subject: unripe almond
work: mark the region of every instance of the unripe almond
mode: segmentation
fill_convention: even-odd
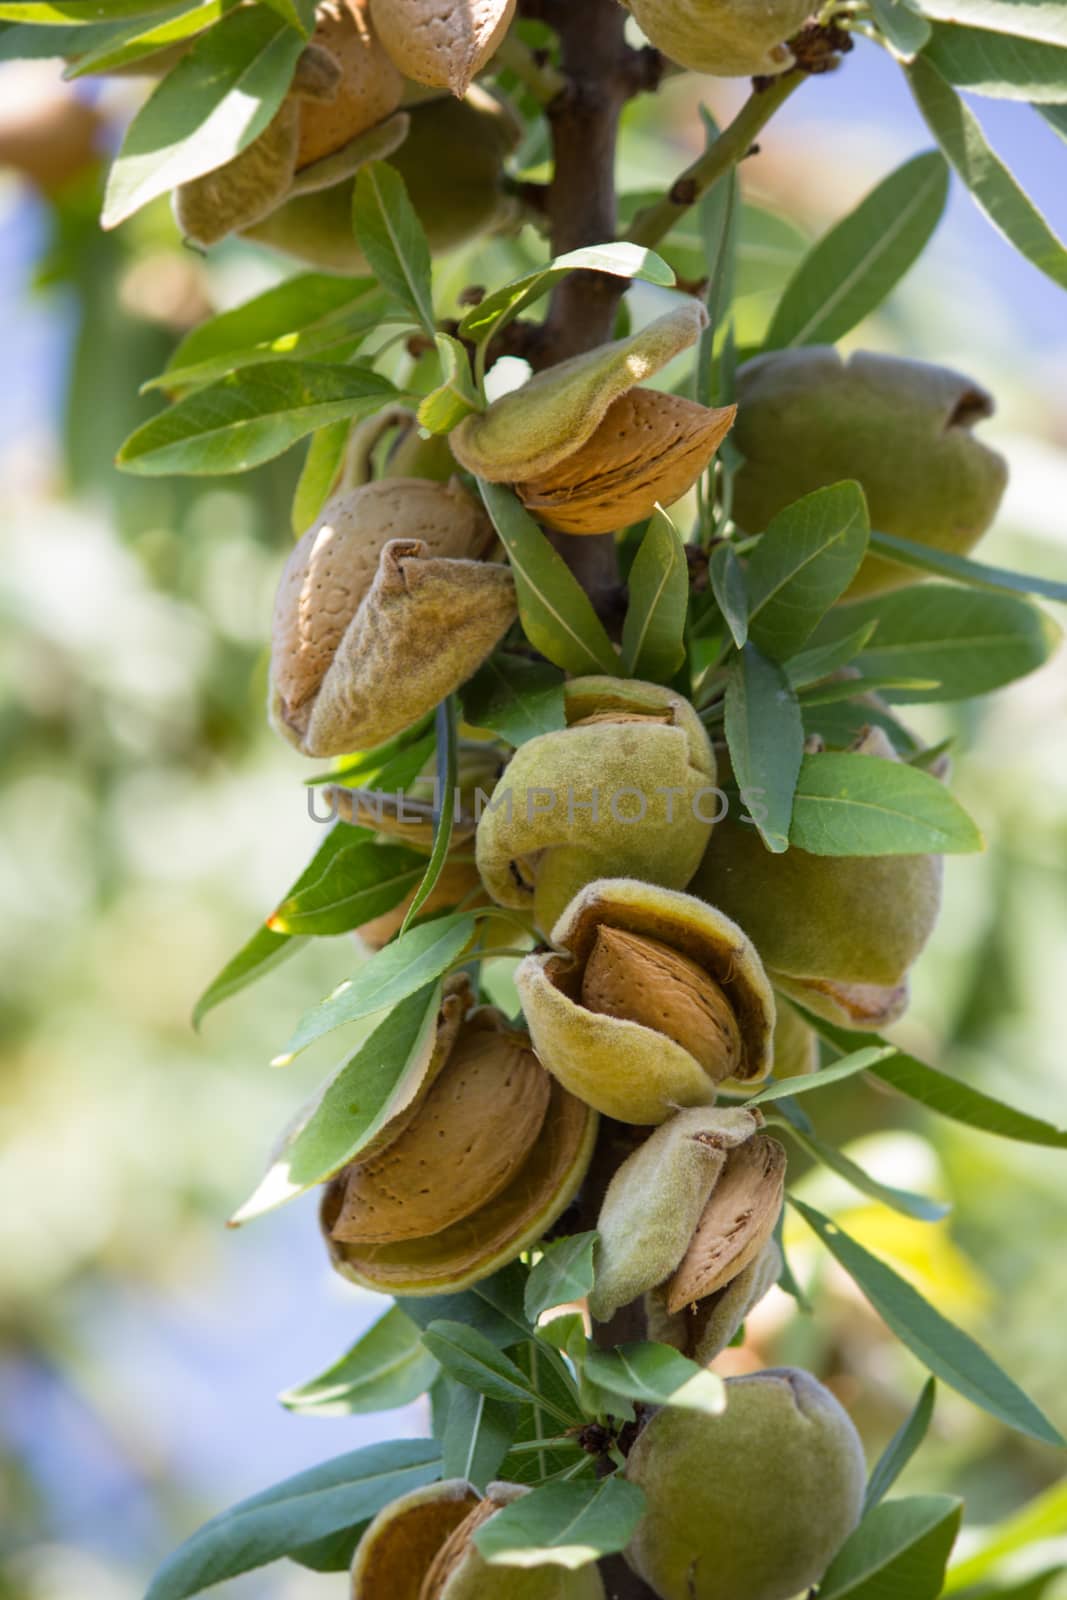
[[[782,1208],[787,1157],[781,1144],[761,1132],[728,1152],[722,1173],[705,1208],[686,1253],[667,1286],[667,1308],[672,1314],[710,1295],[728,1283],[761,1253],[772,1235]]]
[[[394,1142],[373,1158],[349,1167],[343,1202],[332,1228],[333,1238],[346,1242],[388,1242],[432,1236],[473,1213],[507,1186],[524,1164],[545,1120],[551,1081],[521,1034],[488,1029],[464,1031],[415,1117]]]
[[[374,25],[389,55],[405,76],[420,84],[451,89],[458,97],[464,95],[475,75],[488,63],[506,33],[515,12],[516,0],[370,0]]]
[[[741,1035],[734,1012],[719,984],[693,960],[660,941],[601,924],[583,976],[581,996],[586,1009],[642,1024],[668,1036],[691,1053],[715,1082],[733,1076],[741,1061]]]
[[[172,202],[175,219],[184,238],[207,248],[235,230],[253,225],[268,216],[287,196],[293,175],[298,147],[299,108],[291,98],[286,101],[261,135],[249,146],[225,164],[183,184],[174,191]]]
[[[332,99],[325,103],[309,101],[301,105],[299,146],[296,161],[298,170],[334,153],[355,137],[392,114],[399,106],[403,92],[403,78],[371,29],[366,0],[324,0],[316,9],[316,26],[311,43],[329,52],[340,68],[340,87]]]
[[[517,485],[519,496],[530,511],[555,529],[574,534],[597,534],[616,530],[651,515],[657,503],[669,507],[689,489],[712,458],[733,423],[737,407],[709,408],[684,398],[637,387],[615,400],[589,440],[548,472]]]

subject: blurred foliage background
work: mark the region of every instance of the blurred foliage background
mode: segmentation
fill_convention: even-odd
[[[305,807],[304,764],[264,727],[265,645],[274,583],[290,539],[287,508],[300,452],[237,480],[123,479],[110,464],[120,440],[158,405],[138,392],[189,326],[281,277],[280,265],[249,245],[224,245],[207,262],[182,248],[164,204],[105,237],[97,228],[102,161],[140,88],[62,88],[55,63],[0,65],[0,295],[6,356],[0,404],[3,797],[0,801],[2,1068],[0,1174],[0,1503],[8,1534],[1,1600],[134,1600],[162,1555],[206,1516],[277,1478],[374,1438],[425,1430],[421,1411],[330,1421],[289,1416],[272,1397],[324,1367],[378,1314],[380,1303],[330,1276],[308,1203],[234,1234],[222,1222],[255,1183],[271,1137],[330,1063],[326,1056],[277,1073],[266,1066],[297,1013],[352,969],[351,940],[321,940],[192,1032],[188,1015],[197,994],[299,870],[320,836]],[[898,1036],[944,1068],[1060,1122],[1067,1121],[1067,1064],[1060,1011],[1067,971],[1067,657],[1042,672],[989,700],[911,718],[932,739],[954,735],[956,785],[990,841],[984,857],[949,858],[945,911]],[[820,1125],[885,1180],[929,1188],[955,1207],[944,1224],[910,1222],[814,1171],[800,1185],[988,1346],[1065,1428],[1063,1305],[1067,1304],[1063,1157],[923,1120],[903,1103],[849,1084]],[[1008,499],[980,557],[1061,576],[1067,565],[1067,325],[1058,291],[1011,252],[957,194],[933,247],[880,314],[847,342],[957,365],[996,391],[1000,409],[984,435],[1011,459]],[[747,199],[781,218],[754,217],[741,283],[742,340],[762,327],[800,249],[925,138],[896,71],[862,41],[840,72],[805,87],[742,169]],[[1063,1599],[1067,1505],[1059,1459],[942,1391],[932,1436],[907,1473],[904,1490],[948,1489],[968,1496],[966,1553],[987,1547],[995,1527],[1044,1492],[1035,1540],[997,1564],[992,1594]],[[724,1371],[801,1361],[831,1381],[876,1454],[916,1398],[923,1374],[800,1231],[790,1240],[793,1265],[819,1301],[814,1320],[776,1291],[750,1322],[747,1345],[720,1358]],[[744,86],[683,78],[632,109],[623,144],[621,188],[662,187],[699,139],[698,94],[726,116]],[[1056,135],[1023,106],[984,103],[986,123],[1062,230],[1067,214]],[[467,284],[500,282],[539,248],[528,238],[492,241],[439,267],[445,298]],[[312,1600],[340,1582],[284,1566],[228,1586],[226,1594]]]

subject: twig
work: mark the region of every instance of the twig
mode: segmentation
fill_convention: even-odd
[[[805,79],[804,72],[793,70],[771,80],[765,87],[754,90],[737,116],[707,150],[682,172],[659,201],[636,214],[626,236],[635,243],[651,247],[662,241],[676,223],[711,187],[717,180],[745,157],[759,132]]]

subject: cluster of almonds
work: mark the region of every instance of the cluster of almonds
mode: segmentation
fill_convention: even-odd
[[[816,1038],[791,1001],[850,1028],[891,1021],[906,1003],[908,974],[938,916],[941,864],[935,857],[837,858],[765,851],[753,827],[710,803],[724,761],[685,695],[659,685],[601,675],[564,684],[565,726],[525,742],[511,756],[481,739],[460,746],[460,798],[448,862],[423,913],[494,902],[516,915],[533,945],[515,969],[523,1023],[474,1002],[466,978],[451,978],[393,1120],[324,1191],[321,1221],[333,1265],[362,1286],[406,1297],[459,1292],[536,1245],[583,1188],[602,1116],[630,1126],[633,1136],[600,1206],[590,1317],[606,1324],[621,1307],[642,1299],[651,1336],[706,1364],[722,1351],[777,1279],[786,1154],[743,1095],[763,1079],[814,1070]],[[477,671],[516,620],[515,584],[470,478],[509,485],[543,525],[568,535],[613,534],[687,492],[735,422],[735,407],[711,409],[644,385],[701,336],[707,316],[687,298],[645,328],[540,373],[437,440],[421,442],[410,420],[377,476],[335,495],[292,552],[277,592],[271,672],[271,719],[283,738],[312,758],[371,748],[408,728]],[[643,1427],[624,1469],[649,1504],[627,1558],[661,1600],[786,1600],[815,1582],[860,1515],[863,1455],[849,1417],[812,1377],[784,1369],[731,1380],[729,1408],[717,1419],[666,1408]],[[752,534],[801,493],[849,477],[863,484],[876,526],[951,551],[966,552],[992,519],[1004,482],[1003,463],[971,435],[990,399],[959,375],[891,359],[814,349],[758,358],[738,373],[736,522]],[[526,1489],[448,1481],[397,1500],[371,1523],[352,1566],[353,1600],[387,1593],[410,1600],[604,1600],[598,1569],[491,1568],[474,1542],[479,1529]],[[422,118],[471,115],[471,81],[509,23],[512,5],[373,1],[328,14],[384,66],[374,91],[388,100],[391,72],[465,97],[375,107],[371,129],[406,118],[400,165]],[[697,65],[694,38],[715,35],[714,70],[770,70],[785,63],[779,40],[804,19],[793,6],[631,0],[638,23],[675,58]],[[350,203],[350,176],[313,194],[300,180],[354,137],[344,104],[309,94],[304,77],[286,202],[250,228],[277,241],[288,216],[307,251],[324,194],[341,215]],[[340,816],[429,852],[433,836],[432,769],[394,813],[355,790],[331,791]],[[869,558],[848,599],[906,582],[905,569]],[[360,930],[365,945],[378,949],[398,932],[407,905]],[[898,759],[879,729],[866,729],[852,748],[874,760]],[[720,21],[747,14],[745,67]]]
[[[517,207],[503,187],[503,162],[521,131],[508,108],[472,84],[511,24],[514,0],[319,0],[313,35],[298,61],[288,95],[267,128],[244,151],[221,166],[179,187],[174,196],[175,215],[184,236],[206,247],[237,230],[327,270],[351,273],[367,270],[351,226],[352,185],[358,169],[369,160],[390,158],[405,178],[433,248],[443,250],[514,217]]]

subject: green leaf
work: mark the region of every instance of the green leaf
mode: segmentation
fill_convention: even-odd
[[[748,637],[748,623],[749,601],[744,571],[733,547],[729,542],[723,541],[714,548],[709,564],[709,579],[713,595],[737,649],[743,649]]]
[[[721,1378],[669,1346],[648,1341],[621,1345],[610,1351],[590,1350],[586,1360],[586,1375],[608,1393],[646,1404],[698,1411],[708,1415],[718,1415],[726,1408],[726,1392]]]
[[[541,1258],[532,1269],[527,1280],[524,1305],[526,1315],[531,1324],[535,1324],[543,1312],[565,1303],[583,1299],[593,1287],[594,1279],[593,1254],[598,1235],[594,1230],[566,1237],[547,1245]]]
[[[362,1415],[406,1406],[429,1390],[441,1371],[436,1361],[424,1350],[419,1329],[400,1308],[394,1306],[369,1328],[342,1357],[314,1379],[282,1393],[278,1399],[289,1411],[327,1416]]]
[[[827,752],[803,757],[794,802],[790,843],[814,855],[849,856],[930,853],[967,853],[984,848],[977,826],[942,783],[929,774],[905,763],[846,752]]]
[[[934,1600],[941,1594],[948,1558],[958,1533],[963,1504],[960,1499],[942,1494],[903,1498],[879,1506],[867,1514],[834,1559],[819,1585],[819,1600],[883,1600],[894,1595],[910,1600]]]
[[[868,544],[868,520],[865,500],[859,484],[849,481],[815,491],[790,505],[773,518],[748,559],[749,637],[764,654],[779,662],[797,654],[832,604],[844,593],[863,560]]]
[[[393,385],[375,372],[361,367],[281,361],[260,364],[196,391],[136,430],[125,442],[116,457],[118,466],[137,475],[194,474],[227,474],[247,470],[277,456],[310,432],[336,421],[366,416],[401,398]]]
[[[993,1098],[905,1052],[897,1051],[873,1069],[875,1075],[890,1087],[943,1116],[988,1133],[1020,1142],[1067,1150],[1067,1131]],[[805,1011],[805,1020],[838,1052],[851,1051],[860,1046],[873,1046],[886,1043],[876,1034],[842,1029]]]
[[[96,46],[79,52],[74,60],[65,68],[63,77],[68,80],[75,80],[90,73],[106,73],[128,65],[183,40],[215,23],[233,5],[233,0],[204,0],[204,3],[190,7],[184,4],[152,17],[137,20],[115,32]]]
[[[1058,105],[1037,104],[1032,108],[1039,113],[1063,141],[1067,142],[1067,105],[1062,104]],[[2,42],[0,42],[0,50],[2,50]]]
[[[605,1556],[625,1549],[645,1509],[643,1490],[616,1475],[591,1483],[563,1483],[541,1486],[495,1514],[474,1534],[474,1543],[488,1564],[523,1567],[555,1565],[574,1570]]]
[[[618,673],[619,659],[583,588],[510,489],[479,479],[481,494],[498,535],[505,546],[515,579],[521,624],[528,639],[541,654],[560,668],[575,674]]]
[[[488,659],[461,691],[464,718],[471,726],[491,730],[516,747],[530,739],[566,727],[562,673],[550,664],[507,653],[498,653]]]
[[[676,280],[674,271],[652,251],[625,241],[582,248],[558,257],[545,267],[524,275],[490,294],[464,315],[459,328],[460,336],[480,343],[499,332],[529,305],[545,295],[570,272],[581,269],[594,270],[626,278],[636,278],[666,287],[672,287]]]
[[[196,1003],[192,1016],[193,1026],[198,1029],[204,1017],[218,1005],[272,970],[297,951],[305,942],[262,926],[222,969],[202,993]]]
[[[466,350],[463,345],[447,334],[437,332],[435,339],[442,370],[442,383],[419,403],[417,414],[418,424],[432,433],[447,434],[467,416],[484,409],[484,404],[474,383]]]
[[[817,683],[852,662],[868,643],[876,631],[877,623],[871,619],[852,632],[845,633],[840,639],[825,645],[813,647],[790,658],[784,665],[787,679],[793,688],[798,690]]]
[[[870,538],[870,550],[916,568],[954,579],[961,583],[993,590],[1032,595],[1067,603],[1067,583],[979,563],[964,557],[925,546],[903,538],[872,531]]]
[[[432,295],[432,270],[429,246],[401,175],[385,162],[375,161],[365,164],[358,173],[354,189],[353,220],[358,241],[377,279],[399,305],[433,339],[436,332]]]
[[[209,1011],[265,974],[302,946],[305,941],[263,926],[258,929],[251,938],[220,971],[200,996],[193,1011],[193,1024],[197,1029]],[[354,841],[371,837],[367,831],[338,823],[330,829],[305,869],[287,893],[291,897],[319,879],[331,860]]]
[[[1062,1479],[990,1529],[984,1530],[979,1548],[952,1566],[945,1587],[945,1594],[953,1594],[983,1580],[988,1580],[1007,1559],[1035,1545],[1067,1535],[1067,1479]],[[1013,1600],[1017,1592],[1012,1588],[1003,1593],[999,1590],[990,1600]],[[1056,1573],[1062,1573],[1062,1563],[1058,1563]]]
[[[1034,606],[1016,597],[932,582],[857,602],[830,615],[816,633],[814,644],[830,643],[870,620],[878,624],[874,637],[853,662],[867,676],[888,679],[901,676],[918,677],[938,682],[937,691],[902,691],[891,694],[896,703],[965,699],[989,692],[1038,669],[1048,658],[1059,636],[1055,624]]]
[[[326,999],[304,1014],[282,1054],[274,1059],[273,1065],[288,1065],[296,1055],[318,1039],[337,1028],[398,1004],[440,976],[468,946],[475,930],[475,918],[468,913],[457,913],[431,920],[409,930],[403,937],[396,939],[365,963],[353,978],[345,981]]]
[[[931,24],[904,0],[871,0],[873,17],[880,31],[898,57],[904,60],[911,60],[921,50],[931,36]]]
[[[941,21],[963,24],[1057,44],[1067,45],[1067,15],[1060,0],[923,0],[922,9],[928,17]]]
[[[406,1299],[399,1301],[415,1323],[424,1330],[437,1321],[461,1323],[474,1329],[502,1349],[530,1339],[533,1333],[524,1312],[524,1291],[527,1273],[521,1262],[515,1262],[464,1292],[439,1296]]]
[[[882,1500],[913,1456],[925,1437],[932,1419],[936,1397],[936,1379],[930,1377],[926,1382],[912,1411],[892,1437],[870,1475],[864,1501],[864,1514],[868,1513]]]
[[[1067,46],[1058,46],[981,29],[940,24],[934,24],[932,39],[922,54],[950,83],[967,91],[989,96],[1038,103],[1058,104],[1067,98]]]
[[[268,5],[285,21],[291,26],[297,29],[307,37],[313,32],[315,24],[315,0],[259,0],[259,3]]]
[[[316,431],[311,437],[307,453],[294,493],[290,519],[293,532],[299,538],[319,517],[342,468],[350,431],[349,420],[341,420]]]
[[[440,1453],[433,1440],[400,1440],[372,1445],[335,1458],[244,1501],[207,1523],[165,1561],[150,1585],[145,1600],[181,1600],[215,1584],[257,1568],[371,1518],[393,1500],[436,1480],[440,1474]]]
[[[687,563],[683,543],[669,516],[657,505],[629,572],[629,602],[622,633],[621,667],[627,675],[658,683],[670,683],[685,657],[685,629],[689,589]]]
[[[435,819],[432,850],[422,878],[404,918],[400,931],[401,937],[406,933],[434,890],[445,864],[452,838],[456,791],[458,780],[458,739],[454,696],[450,695],[436,708],[435,723],[436,773],[443,774],[439,807]]]
[[[941,148],[992,224],[1027,260],[1061,286],[1067,288],[1067,249],[991,148],[977,119],[928,59],[920,55],[906,70],[916,102]]]
[[[130,124],[108,178],[102,220],[105,230],[116,226],[153,199],[194,178],[220,167],[249,146],[266,128],[285,98],[304,39],[263,6],[239,7],[201,35],[156,88]]]
[[[0,6],[0,19],[49,27],[106,22],[144,15],[167,9],[173,5],[173,0],[56,0],[56,4],[43,0],[5,0]]]
[[[441,991],[440,983],[431,983],[397,1004],[339,1068],[284,1137],[263,1180],[230,1221],[232,1226],[243,1225],[331,1178],[376,1139],[386,1125],[411,1105],[425,1078],[435,1046]]]
[[[787,850],[795,787],[803,758],[804,735],[799,706],[780,665],[767,659],[749,642],[730,664],[725,703],[725,732],[734,774],[763,841],[774,854]]]
[[[442,1476],[446,1478],[463,1478],[482,1491],[495,1479],[515,1437],[520,1410],[516,1405],[499,1401],[457,1383],[452,1382],[447,1419],[442,1440]]]
[[[426,857],[400,844],[362,841],[339,851],[328,862],[320,876],[285,899],[268,919],[268,927],[275,932],[303,936],[329,936],[348,932],[394,908],[420,880],[426,868]]]
[[[793,1196],[790,1202],[853,1279],[885,1323],[934,1375],[1008,1426],[1043,1442],[1061,1446],[1066,1442],[1039,1409],[970,1336],[947,1320],[885,1262],[874,1256],[835,1223]]]
[[[836,342],[878,308],[919,257],[941,219],[948,193],[949,169],[943,156],[934,150],[914,157],[889,176],[814,246],[801,263],[780,300],[765,341],[766,350]]]
[[[824,1143],[808,1129],[802,1129],[791,1123],[785,1123],[786,1130],[811,1155],[858,1190],[892,1209],[917,1220],[933,1222],[940,1220],[951,1210],[950,1206],[919,1194],[880,1182],[836,1147]]]
[[[856,1050],[831,1066],[805,1076],[793,1077],[772,1084],[744,1101],[746,1106],[761,1104],[803,1095],[868,1070],[893,1053],[895,1048],[891,1044],[878,1047],[866,1047]]]
[[[145,385],[146,389],[163,388],[169,392],[210,382],[249,362],[288,357],[316,336],[336,337],[339,322],[345,329],[376,326],[382,319],[384,297],[371,278],[341,278],[330,274],[303,273],[276,285],[235,308],[210,317],[189,332],[179,343],[162,374]]]
[[[567,1426],[581,1420],[577,1410],[571,1413],[540,1395],[528,1376],[488,1338],[476,1329],[459,1322],[436,1320],[426,1328],[423,1337],[424,1344],[450,1376],[459,1382],[495,1400],[511,1403],[532,1403],[550,1411]]]

